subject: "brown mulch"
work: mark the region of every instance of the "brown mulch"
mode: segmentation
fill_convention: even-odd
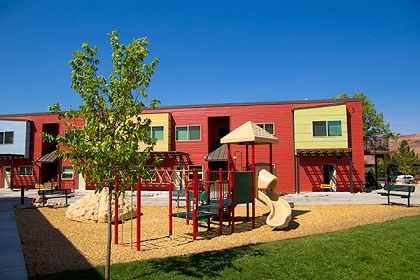
[[[239,206],[235,209],[236,214],[235,233],[231,234],[231,230],[225,222],[223,230],[224,235],[219,236],[218,221],[212,221],[210,232],[205,223],[200,223],[196,241],[192,241],[192,222],[187,226],[184,219],[173,218],[173,236],[168,236],[168,208],[163,206],[152,206],[142,207],[141,226],[141,251],[137,252],[135,241],[136,223],[128,221],[119,225],[119,245],[112,245],[111,263],[116,263],[204,252],[236,247],[245,245],[293,238],[345,229],[361,225],[375,223],[420,214],[420,207],[411,207],[392,205],[332,205],[328,206],[298,206],[293,209],[293,219],[286,230],[274,230],[265,224],[268,207],[256,207],[256,229],[251,229],[251,222],[246,222],[246,214],[245,207]],[[107,229],[107,224],[88,222],[82,223],[69,220],[65,217],[66,208],[45,208],[31,209],[17,209],[15,213],[22,244],[23,252],[29,276],[52,273],[67,270],[82,269],[105,264]]]

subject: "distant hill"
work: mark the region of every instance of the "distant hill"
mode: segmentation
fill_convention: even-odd
[[[401,135],[398,137],[398,141],[392,140],[389,141],[389,150],[397,152],[400,145],[400,143],[402,140],[406,140],[408,143],[411,149],[414,149],[415,153],[420,155],[420,134],[411,134],[407,135]]]

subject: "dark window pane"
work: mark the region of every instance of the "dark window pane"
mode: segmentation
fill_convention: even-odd
[[[5,132],[4,141],[5,144],[13,144],[14,132]]]
[[[274,134],[274,125],[272,124],[265,124],[265,130],[271,134]]]
[[[341,121],[328,121],[328,136],[341,136],[342,134],[342,132]]]
[[[176,140],[188,140],[188,128],[186,127],[176,127]]]
[[[313,136],[327,136],[326,126],[326,122],[324,121],[314,121],[313,124]]]
[[[200,140],[201,133],[200,132],[200,126],[190,126],[189,129],[190,135],[189,140]]]

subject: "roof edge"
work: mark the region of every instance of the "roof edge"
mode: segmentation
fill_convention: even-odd
[[[348,99],[327,99],[305,100],[297,100],[275,101],[268,101],[264,102],[260,101],[252,102],[239,102],[225,103],[203,104],[176,105],[169,106],[171,105],[165,106],[156,106],[156,110],[174,109],[183,108],[190,108],[213,107],[243,106],[266,105],[294,104],[317,103],[323,103],[327,102],[332,103],[345,103],[351,101],[360,101],[363,99],[355,98]],[[29,116],[33,116],[49,114],[54,114],[51,112],[33,112],[31,113],[20,113],[4,114],[0,114],[0,119],[9,117]],[[155,111],[152,109],[144,109],[144,111],[151,112]],[[62,112],[67,112],[66,110]]]

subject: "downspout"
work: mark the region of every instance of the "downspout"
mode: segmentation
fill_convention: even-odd
[[[14,156],[12,156],[11,163],[11,174],[10,185],[10,189],[13,190],[13,186],[14,172]]]
[[[37,167],[38,171],[38,175],[37,184],[40,184],[41,167],[33,160],[32,159],[32,163]]]
[[[300,193],[301,190],[299,189],[301,189],[300,184],[300,156],[298,156],[297,159],[297,178],[298,182],[297,187],[297,193]]]

